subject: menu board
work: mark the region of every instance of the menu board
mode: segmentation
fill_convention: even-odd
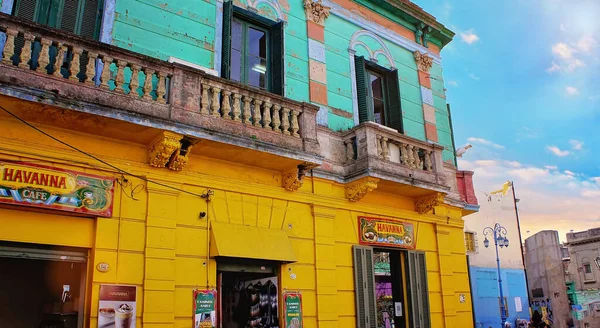
[[[216,327],[216,291],[212,290],[194,290],[193,294],[194,298],[194,328],[212,328]]]
[[[101,285],[100,288],[99,303],[98,326],[100,328],[136,328],[136,286],[116,285]]]
[[[285,328],[303,328],[302,298],[301,293],[297,292],[285,292],[284,295],[284,310]]]

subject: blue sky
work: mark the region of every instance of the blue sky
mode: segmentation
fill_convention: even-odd
[[[475,189],[490,192],[499,188],[503,181],[514,180],[520,203],[524,238],[542,229],[558,229],[562,240],[565,233],[572,229],[576,231],[600,226],[600,131],[600,77],[600,0],[478,0],[415,0],[415,2],[456,33],[454,40],[441,51],[448,101],[451,105],[457,147],[470,143],[474,146],[459,161],[460,168],[475,171]]]

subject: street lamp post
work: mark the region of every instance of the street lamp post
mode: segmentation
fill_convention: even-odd
[[[499,257],[498,246],[501,248],[509,246],[509,240],[506,238],[507,230],[497,222],[492,229],[492,227],[487,227],[483,229],[483,233],[485,237],[484,245],[487,249],[489,246],[489,241],[487,238],[488,233],[492,234],[493,236],[496,254],[498,276],[499,290],[501,306],[501,323],[503,328],[505,324],[507,319],[506,305],[504,301],[500,268],[500,261]]]

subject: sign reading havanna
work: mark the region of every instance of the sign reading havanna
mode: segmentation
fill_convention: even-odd
[[[0,160],[0,203],[27,206],[88,214],[95,216],[112,216],[114,178],[102,177],[79,172],[21,162],[4,162]]]
[[[414,227],[412,223],[403,222],[387,219],[376,218],[358,217],[359,235],[359,243],[365,245],[381,246],[396,247],[414,249],[416,245],[415,238]]]

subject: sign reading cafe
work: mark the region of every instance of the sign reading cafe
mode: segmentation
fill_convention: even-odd
[[[114,178],[103,177],[57,168],[19,162],[0,162],[0,203],[27,206],[73,212],[106,217],[112,216]]]
[[[410,249],[414,249],[416,245],[415,238],[414,227],[412,223],[401,222],[389,219],[358,217],[359,239],[360,244],[367,245],[378,246],[397,247]]]

